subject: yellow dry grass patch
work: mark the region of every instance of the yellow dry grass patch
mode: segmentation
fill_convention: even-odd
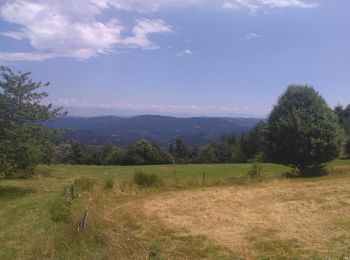
[[[350,179],[346,178],[338,179],[312,180],[279,180],[247,186],[241,186],[203,189],[177,192],[170,192],[145,202],[144,207],[146,214],[151,218],[158,218],[161,222],[170,227],[183,229],[195,235],[204,235],[214,240],[228,248],[236,255],[246,258],[254,258],[258,256],[287,257],[293,255],[301,257],[315,255],[326,257],[347,255],[349,253],[350,229]]]

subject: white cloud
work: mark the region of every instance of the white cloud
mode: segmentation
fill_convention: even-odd
[[[186,49],[182,51],[178,53],[177,52],[177,56],[181,57],[180,56],[192,55],[193,53],[191,50],[187,49]]]
[[[251,13],[255,13],[256,12],[260,9],[267,8],[316,8],[318,7],[318,3],[304,0],[226,0],[223,5],[222,8],[227,9],[233,9],[235,10],[240,8],[244,8],[248,9]]]
[[[251,32],[252,33],[248,33],[245,38],[246,40],[250,40],[255,39],[262,38],[262,36],[258,34]]]
[[[235,3],[227,1],[225,1],[222,7],[223,9],[227,9],[234,10],[239,8],[239,6]]]
[[[173,32],[171,28],[167,23],[162,20],[158,20],[142,19],[137,22],[132,31],[134,35],[123,40],[123,43],[127,45],[128,46],[146,49],[157,49],[160,48],[149,40],[148,35],[154,33],[169,33]]]
[[[228,115],[231,113],[246,113],[249,109],[245,107],[229,106],[202,105],[196,104],[153,104],[128,103],[126,102],[111,102],[97,103],[94,101],[90,101],[83,99],[67,97],[63,97],[52,101],[55,106],[64,106],[68,108],[88,108],[102,108],[106,109],[127,110],[132,110],[144,113],[148,112],[165,113],[169,114],[174,113],[187,113],[194,114],[198,113],[203,115],[218,114],[223,114]]]
[[[211,1],[209,0],[104,0],[107,2],[111,5],[118,9],[122,10],[138,12],[144,13],[157,11],[162,8],[185,8],[191,6],[199,6],[204,4],[205,3]]]
[[[88,59],[103,54],[112,53],[117,48],[130,48],[157,49],[161,47],[149,39],[152,34],[167,33],[173,32],[172,27],[162,20],[141,18],[130,28],[121,23],[118,19],[101,20],[101,15],[105,10],[113,8],[119,11],[145,13],[157,11],[161,9],[184,8],[192,6],[203,7],[222,7],[226,9],[235,9],[244,8],[253,13],[262,8],[285,8],[289,7],[302,8],[317,8],[317,3],[304,0],[185,0],[66,0],[0,0],[0,19],[6,22],[18,25],[18,29],[11,31],[1,31],[0,35],[27,42],[36,51],[29,53],[20,52],[16,53],[0,53],[0,60],[31,60],[40,61],[60,57],[66,57],[80,59]],[[186,55],[191,53],[182,53]]]
[[[50,59],[57,57],[53,54],[32,53],[10,53],[0,52],[0,60],[13,61],[43,61],[49,59]]]
[[[318,7],[318,4],[314,2],[308,2],[304,0],[259,0],[262,6],[263,5],[271,7],[277,7],[281,8],[288,7],[309,8],[314,8]]]
[[[226,9],[237,9],[241,7],[248,8],[255,11],[260,8],[266,7],[271,8],[277,7],[282,8],[287,7],[310,8],[317,7],[317,4],[311,0],[214,0],[216,1],[208,0],[96,0],[102,2],[102,1],[111,5],[118,9],[122,10],[145,13],[148,12],[153,12],[163,8],[184,8],[194,6],[200,7],[205,6],[221,6]]]
[[[0,53],[0,60],[29,60],[40,61],[57,57],[68,57],[80,59],[88,59],[98,55],[113,52],[113,48],[118,47],[127,47],[150,49],[160,48],[148,39],[149,34],[171,32],[171,28],[163,20],[152,20],[146,19],[138,21],[132,31],[134,35],[125,39],[121,34],[127,30],[122,26],[118,20],[114,19],[104,22],[97,20],[97,16],[102,13],[104,9],[109,7],[107,1],[101,0],[78,0],[72,1],[66,0],[16,1],[6,1],[0,8],[0,17],[5,21],[19,25],[20,29],[13,31],[2,32],[1,35],[13,38],[17,40],[27,41],[37,51],[34,53]]]

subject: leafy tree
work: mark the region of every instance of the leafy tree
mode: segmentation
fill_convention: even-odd
[[[232,134],[225,134],[220,137],[221,143],[225,143],[231,146],[235,146],[237,145],[237,141],[236,137],[234,133],[230,133]]]
[[[216,147],[218,156],[218,162],[222,163],[226,163],[233,162],[233,151],[235,146],[230,144],[230,143],[225,142],[225,140],[221,140],[221,142],[213,145]]]
[[[182,139],[175,139],[175,144],[171,143],[169,147],[169,152],[173,157],[176,163],[190,163],[195,161],[198,155],[198,149],[186,145]]]
[[[72,162],[79,164],[88,164],[88,162],[91,156],[87,148],[87,145],[80,143],[73,143],[71,147],[71,153],[69,157],[69,161]]]
[[[124,152],[123,149],[116,147],[108,147],[110,148],[105,148],[105,155],[104,159],[103,164],[112,165],[118,165],[122,164],[124,156]]]
[[[240,146],[237,145],[233,147],[232,156],[232,162],[235,163],[243,163],[247,162],[247,158],[245,154],[242,150]]]
[[[257,156],[259,156],[259,154],[263,153],[264,147],[264,137],[266,130],[267,124],[263,121],[261,121],[246,135],[243,134],[240,139],[240,144],[242,151],[246,156],[247,158],[251,159]]]
[[[140,141],[128,147],[127,151],[124,158],[124,164],[138,165],[153,164],[169,164],[173,163],[173,159],[172,159],[171,155],[165,152],[155,143],[151,143],[144,140],[140,140]]]
[[[325,163],[338,157],[341,153],[344,141],[344,135],[337,118],[335,114],[328,106],[325,100],[311,86],[291,85],[279,99],[269,116],[266,136],[267,146],[266,151],[271,161],[298,167],[302,174],[312,173],[317,168],[322,168]]]
[[[344,108],[341,106],[337,106],[334,110],[337,115],[338,115],[339,119],[339,123],[341,124],[345,131],[347,136],[346,151],[349,157],[350,155],[350,105],[349,105],[345,108]]]
[[[213,142],[203,147],[199,153],[197,161],[201,163],[237,163],[246,161],[246,157],[237,143],[234,133],[229,135],[222,135],[219,142]]]
[[[176,139],[175,141],[174,156],[177,162],[179,162],[183,161],[183,162],[187,161],[188,153],[188,148],[184,142],[180,139]]]
[[[8,67],[0,67],[0,174],[8,177],[21,175],[26,176],[31,174],[35,165],[41,162],[46,162],[50,161],[54,152],[54,146],[56,138],[55,132],[44,127],[43,123],[59,116],[62,116],[66,113],[61,113],[61,108],[53,109],[52,104],[46,105],[42,104],[42,100],[49,95],[44,92],[40,93],[36,90],[50,83],[43,84],[42,82],[33,82],[30,78],[30,73],[13,73]]]
[[[204,146],[199,153],[198,158],[198,162],[201,163],[219,163],[218,152],[215,146],[211,144],[207,144],[209,145]]]

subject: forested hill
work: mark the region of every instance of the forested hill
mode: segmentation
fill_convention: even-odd
[[[182,138],[188,145],[202,146],[225,133],[230,133],[234,132],[237,136],[247,132],[255,126],[261,119],[255,118],[236,118],[204,117],[182,118],[148,115],[143,116],[129,117],[121,117],[109,116],[85,118],[79,117],[68,117],[62,118],[48,124],[49,128],[62,128],[68,130],[65,139],[94,144],[112,144],[121,146],[125,146],[133,142],[143,139],[156,142],[163,147],[167,147],[169,143],[173,141],[177,138]]]

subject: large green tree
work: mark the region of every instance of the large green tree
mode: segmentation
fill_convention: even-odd
[[[329,107],[324,99],[311,86],[303,85],[291,85],[279,99],[269,116],[266,136],[267,146],[267,154],[271,161],[298,167],[302,174],[315,172],[314,169],[323,167],[325,163],[336,158],[341,154],[344,143],[344,133],[338,122],[337,116]]]
[[[219,142],[213,142],[203,147],[200,151],[198,157],[197,162],[202,163],[239,163],[246,162],[246,157],[241,148],[237,143],[236,137],[233,132],[232,134],[225,134],[221,136]]]
[[[266,130],[267,125],[264,121],[260,121],[247,135],[243,134],[240,139],[240,145],[242,150],[248,159],[252,159],[255,157],[263,157],[264,143],[264,138]],[[258,159],[262,159],[264,158],[260,158]]]
[[[337,106],[334,110],[337,115],[338,115],[340,124],[342,125],[344,129],[347,136],[346,151],[347,155],[350,156],[350,105],[348,105],[348,106],[344,108],[341,106]]]
[[[44,105],[42,100],[49,95],[44,92],[36,92],[39,88],[50,85],[49,83],[35,82],[30,78],[30,73],[13,73],[8,67],[0,67],[0,174],[7,177],[16,176],[27,176],[31,174],[34,167],[37,163],[50,161],[54,151],[54,145],[57,135],[52,131],[44,127],[43,123],[58,116],[64,115],[60,108],[56,109],[52,107],[52,104]]]
[[[129,146],[126,153],[124,157],[124,164],[129,165],[144,165],[169,164],[173,164],[173,158],[170,154],[163,151],[160,146],[153,142],[149,142],[145,140],[141,140],[136,143]]]

